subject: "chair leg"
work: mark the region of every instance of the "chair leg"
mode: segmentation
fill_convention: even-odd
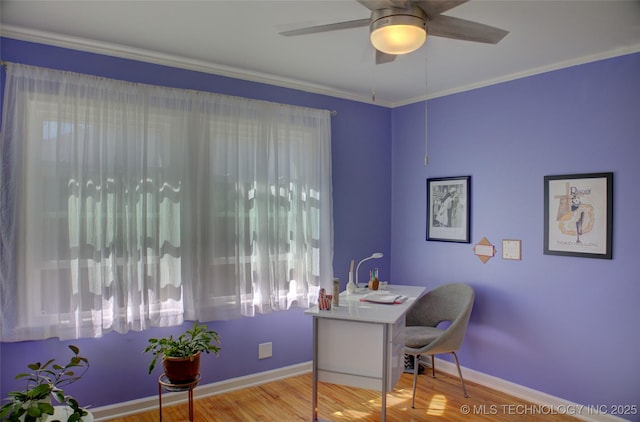
[[[415,397],[416,393],[417,381],[419,370],[420,365],[419,360],[419,356],[421,355],[413,355],[414,359],[414,368],[413,385],[413,389],[411,407],[415,409]]]
[[[467,398],[469,397],[467,393],[466,387],[464,381],[461,371],[458,358],[455,352],[450,352],[453,354],[457,368],[458,372],[461,382],[464,394],[464,397]]]
[[[435,355],[431,355],[431,360],[432,374],[432,378],[436,378],[435,373]]]

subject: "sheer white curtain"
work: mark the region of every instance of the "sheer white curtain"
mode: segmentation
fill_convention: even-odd
[[[136,84],[10,63],[6,77],[0,150],[1,169],[0,246],[2,341],[16,341],[54,337],[67,338],[94,337],[113,330],[120,332],[181,323],[184,319],[215,320],[308,305],[319,285],[328,285],[332,275],[332,226],[330,124],[329,112],[220,95]]]

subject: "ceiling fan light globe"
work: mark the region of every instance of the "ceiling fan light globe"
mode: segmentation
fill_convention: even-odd
[[[410,53],[416,50],[422,46],[426,40],[427,35],[424,20],[413,16],[390,16],[378,20],[372,23],[370,29],[370,39],[373,46],[379,51],[389,54],[397,55]]]

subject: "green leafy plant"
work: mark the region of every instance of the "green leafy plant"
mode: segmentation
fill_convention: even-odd
[[[171,335],[168,337],[158,339],[153,337],[148,340],[149,344],[143,352],[150,352],[154,355],[148,369],[150,375],[156,364],[158,357],[162,356],[171,357],[182,357],[186,358],[194,355],[198,352],[213,353],[217,354],[222,349],[216,344],[220,343],[218,333],[208,329],[208,325],[200,324],[196,321],[191,329],[189,329],[176,338]]]
[[[0,409],[0,419],[15,422],[21,421],[28,422],[35,422],[43,420],[48,415],[54,415],[54,409],[51,398],[63,405],[70,407],[73,412],[69,414],[67,422],[73,422],[80,421],[82,417],[88,415],[87,411],[81,408],[73,397],[64,394],[62,387],[79,380],[89,368],[89,362],[87,358],[80,356],[78,347],[69,344],[69,348],[74,354],[65,366],[55,363],[55,359],[50,359],[43,364],[38,362],[27,365],[31,372],[17,374],[15,379],[22,379],[26,381],[26,389],[19,391],[14,391],[7,393],[9,402],[4,404]]]

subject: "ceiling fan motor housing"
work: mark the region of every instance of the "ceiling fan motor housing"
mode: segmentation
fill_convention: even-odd
[[[376,29],[391,24],[401,24],[405,22],[408,24],[420,23],[426,31],[426,24],[428,20],[428,17],[421,8],[412,5],[405,8],[397,8],[397,7],[372,10],[371,15],[370,31],[372,32]]]
[[[371,41],[375,48],[387,54],[405,54],[414,51],[423,44],[427,34],[427,30],[426,26],[428,18],[426,14],[418,7],[414,6],[410,6],[406,8],[389,8],[373,10],[371,14],[370,33]],[[398,32],[397,36],[392,34],[395,28],[404,28],[402,33]]]

